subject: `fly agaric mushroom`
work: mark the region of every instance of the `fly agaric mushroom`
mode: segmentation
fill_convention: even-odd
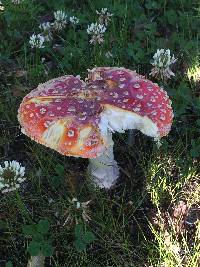
[[[88,169],[96,184],[102,188],[110,188],[115,182],[119,175],[119,169],[113,155],[113,148],[112,133],[116,131],[119,132],[130,129],[137,129],[148,136],[158,139],[168,134],[171,128],[173,114],[170,101],[165,91],[157,85],[133,71],[123,68],[100,67],[89,70],[87,82],[82,81],[77,77],[69,75],[53,79],[39,86],[24,97],[19,109],[18,117],[23,132],[37,142],[53,149],[64,155],[78,157],[89,158],[89,164]]]

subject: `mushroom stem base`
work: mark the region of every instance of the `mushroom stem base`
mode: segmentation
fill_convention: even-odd
[[[95,184],[101,188],[104,188],[108,189],[112,187],[115,183],[119,176],[119,168],[116,161],[114,160],[113,147],[114,146],[110,146],[102,155],[98,157],[93,159],[89,159],[89,164],[88,169],[89,175],[93,177],[92,178]]]
[[[31,256],[30,260],[28,262],[27,267],[44,267],[45,256],[44,256],[40,254],[41,255],[35,256]]]

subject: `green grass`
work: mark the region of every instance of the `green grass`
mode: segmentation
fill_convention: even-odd
[[[200,210],[199,166],[200,148],[200,84],[199,61],[200,55],[199,46],[200,6],[197,1],[178,0],[174,1],[116,0],[108,1],[66,1],[62,0],[32,1],[25,0],[16,6],[8,0],[1,0],[5,8],[0,14],[0,164],[7,160],[18,160],[26,167],[26,180],[20,188],[18,197],[15,192],[4,194],[0,193],[0,266],[4,266],[10,260],[15,267],[27,266],[30,254],[27,249],[34,236],[23,234],[23,226],[28,224],[37,225],[41,219],[47,219],[50,225],[50,230],[47,237],[54,250],[51,256],[46,257],[46,266],[62,267],[66,266],[101,267],[198,267],[200,263],[200,214],[192,215],[193,209]],[[86,172],[88,163],[86,159],[65,157],[41,145],[37,144],[21,133],[17,119],[17,111],[22,98],[40,83],[64,74],[80,75],[85,79],[87,71],[95,66],[121,66],[135,70],[149,78],[151,67],[150,61],[156,49],[170,49],[178,60],[173,69],[177,76],[165,82],[164,86],[171,98],[175,116],[171,132],[168,137],[163,138],[160,148],[149,138],[136,131],[134,146],[127,146],[127,133],[114,135],[115,146],[114,153],[120,167],[120,178],[115,188],[109,191],[94,188]],[[57,10],[64,10],[68,14],[77,16],[81,22],[74,28],[68,24],[64,30],[54,33],[53,41],[47,44],[44,49],[33,50],[28,43],[31,34],[40,32],[39,25],[42,21],[53,20],[53,12]],[[96,21],[98,17],[95,11],[106,6],[113,15],[106,31],[104,44],[95,46],[89,45],[86,29],[89,24]],[[84,231],[92,232],[95,236],[95,240],[87,245],[87,249],[79,253],[74,245],[76,223],[83,225]],[[70,201],[73,197],[77,197],[80,202],[90,201],[89,210],[91,221],[86,223]],[[173,215],[180,200],[187,204],[187,213],[180,218],[184,225],[183,229],[179,232],[175,228],[176,220]],[[111,51],[113,58],[106,58],[105,53]],[[160,85],[163,81],[152,79]],[[56,44],[60,46],[56,49],[52,46]],[[65,223],[70,214],[71,220]],[[45,57],[45,64],[40,60]]]

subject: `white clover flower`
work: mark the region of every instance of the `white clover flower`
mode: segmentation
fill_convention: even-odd
[[[24,1],[22,0],[12,0],[12,3],[15,4],[19,4]]]
[[[47,42],[52,40],[53,36],[52,38],[51,26],[50,22],[44,22],[43,24],[42,22],[39,26],[39,27],[42,31],[42,35]]]
[[[159,76],[162,78],[160,79],[169,78],[170,80],[171,76],[175,76],[175,75],[170,68],[170,65],[174,64],[177,60],[177,58],[176,60],[173,54],[171,57],[170,52],[170,51],[168,48],[167,50],[161,49],[157,49],[157,51],[154,55],[153,57],[153,61],[150,63],[154,66],[153,67],[150,73],[151,76],[155,76],[155,77]]]
[[[69,18],[70,22],[75,25],[79,23],[79,19],[77,17],[73,16]]]
[[[67,19],[67,14],[63,11],[59,10],[59,11],[54,12],[54,16],[55,20],[62,21]]]
[[[73,199],[69,199],[69,207],[66,212],[65,214],[67,214],[67,217],[63,225],[65,225],[67,223],[72,223],[78,214],[80,214],[82,216],[83,220],[87,222],[91,220],[91,218],[89,214],[89,205],[91,201],[90,200],[85,202],[81,202],[76,198],[71,198]]]
[[[63,29],[66,26],[67,22],[67,14],[63,11],[59,10],[59,11],[54,12],[54,16],[55,20],[53,24],[51,25],[55,28],[53,29],[59,30]]]
[[[0,190],[4,193],[10,192],[15,190],[19,188],[21,183],[24,181],[25,181],[24,174],[25,176],[25,167],[21,166],[22,165],[18,162],[14,160],[12,161],[6,161],[4,162],[4,166],[3,168],[0,164]]]
[[[98,43],[100,44],[104,42],[103,36],[104,32],[105,34],[106,28],[104,25],[96,23],[92,23],[91,25],[88,25],[87,31],[88,35],[91,35],[91,39],[90,42],[89,40],[90,44],[94,44]]]
[[[2,1],[0,1],[0,11],[4,11],[5,10],[5,6],[4,8]]]
[[[100,12],[96,10],[96,14],[99,15],[99,23],[102,24],[106,25],[107,26],[109,21],[112,20],[109,18],[113,16],[113,14],[109,13],[107,8],[102,8]]]
[[[30,37],[29,44],[30,44],[32,48],[40,48],[40,49],[45,47],[44,45],[45,39],[43,35],[41,34],[39,34],[35,35],[37,34],[32,34]]]

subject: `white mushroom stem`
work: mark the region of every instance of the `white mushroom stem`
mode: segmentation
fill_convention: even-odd
[[[89,164],[88,169],[89,175],[92,176],[92,180],[93,178],[95,184],[101,188],[105,188],[109,189],[112,185],[114,185],[119,176],[119,168],[116,161],[114,160],[113,147],[113,143],[111,139],[111,144],[105,151],[102,155],[96,158],[90,159],[89,160]]]
[[[41,255],[35,256],[31,256],[30,260],[28,262],[27,267],[44,267],[45,256],[44,256],[40,254]]]

